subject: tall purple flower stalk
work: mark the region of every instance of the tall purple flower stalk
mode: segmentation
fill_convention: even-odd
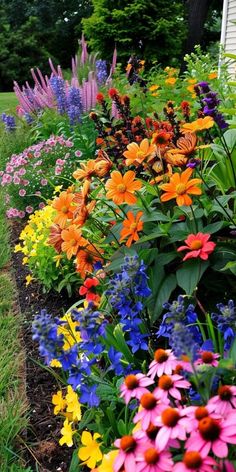
[[[15,130],[16,128],[16,124],[15,117],[11,115],[7,115],[6,113],[2,113],[1,118],[1,119],[5,126],[5,130],[8,132],[11,132]]]

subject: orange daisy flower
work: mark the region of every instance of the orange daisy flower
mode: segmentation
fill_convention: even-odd
[[[163,130],[153,134],[152,141],[152,143],[156,144],[159,148],[165,148],[169,143],[171,138],[171,134]]]
[[[123,221],[123,228],[120,233],[121,239],[120,237],[120,241],[121,241],[128,237],[128,239],[126,242],[126,247],[130,247],[133,241],[138,241],[139,237],[138,232],[143,230],[143,222],[140,220],[143,215],[143,211],[139,211],[135,217],[131,211],[127,211],[127,217],[128,218]]]
[[[86,245],[86,240],[82,237],[81,232],[81,230],[76,227],[77,226],[73,224],[66,229],[62,231],[61,236],[63,240],[62,245],[61,244],[62,251],[66,252],[67,258],[70,259],[77,254],[79,247],[84,245],[85,243]]]
[[[73,177],[77,180],[86,179],[91,180],[91,178],[94,174],[95,176],[95,160],[90,160],[85,163],[81,163],[80,166],[81,168],[77,170],[73,173]]]
[[[184,205],[188,206],[192,204],[192,200],[189,196],[189,194],[196,195],[202,195],[202,190],[196,185],[202,183],[202,179],[196,178],[189,180],[194,170],[188,167],[184,172],[180,173],[174,173],[170,178],[170,182],[165,184],[160,185],[160,188],[166,192],[161,197],[162,202],[168,201],[175,198],[178,206]]]
[[[106,195],[108,199],[112,199],[114,203],[118,204],[118,205],[123,203],[132,204],[136,203],[137,199],[134,194],[134,192],[141,189],[142,185],[140,181],[135,180],[135,172],[131,171],[126,172],[124,176],[118,171],[113,171],[111,174],[111,179],[108,180],[105,187],[107,191],[108,191]]]
[[[99,261],[103,262],[103,260],[100,255],[101,254],[97,252],[96,247],[92,245],[87,241],[87,245],[83,248],[78,251],[76,258],[76,270],[80,275],[83,279],[84,278],[89,274],[87,273],[93,273],[94,269],[94,264]]]
[[[80,227],[84,225],[90,214],[93,210],[96,204],[96,202],[97,201],[93,200],[87,206],[83,204],[80,206],[78,212],[76,212],[73,222],[75,224]]]
[[[126,158],[126,164],[127,166],[132,165],[138,165],[142,163],[145,158],[151,154],[153,154],[156,152],[156,148],[154,144],[149,144],[149,142],[147,138],[146,138],[141,141],[140,145],[134,142],[128,144],[127,149],[123,154]]]
[[[65,228],[68,219],[72,219],[73,217],[73,212],[74,212],[76,208],[73,204],[74,194],[72,193],[68,193],[64,191],[60,195],[60,196],[55,199],[52,205],[53,208],[57,210],[57,214],[54,220],[55,223],[59,225],[61,229]]]
[[[198,119],[192,122],[183,124],[182,126],[182,130],[181,131],[185,133],[194,133],[198,131],[200,131],[211,128],[214,124],[214,121],[212,117],[208,116],[207,116],[203,118],[198,118]]]

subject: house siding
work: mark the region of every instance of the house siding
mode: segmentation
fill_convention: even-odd
[[[224,0],[224,5],[222,23],[222,27],[221,42],[224,47],[225,53],[231,53],[236,54],[236,0]],[[229,65],[229,71],[232,76],[236,77],[236,64],[231,61]],[[231,22],[235,20],[235,24]]]

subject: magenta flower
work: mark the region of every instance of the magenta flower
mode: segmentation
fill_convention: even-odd
[[[124,380],[124,382],[121,386],[120,388],[121,392],[120,396],[124,398],[126,404],[128,404],[131,398],[136,398],[140,400],[143,394],[148,392],[147,388],[146,387],[154,383],[154,381],[143,374],[140,373],[135,375],[131,374],[127,376]]]
[[[46,186],[48,183],[47,179],[43,178],[43,180],[42,178],[40,182],[42,186]]]
[[[137,439],[130,435],[121,437],[123,438],[115,440],[114,444],[119,450],[118,456],[116,458],[113,466],[114,472],[119,472],[123,466],[125,470],[130,471],[136,471],[136,456],[138,452],[142,450],[141,444]]]
[[[161,450],[165,448],[168,443],[170,439],[186,440],[187,434],[191,432],[193,428],[192,421],[186,414],[184,409],[168,407],[164,409],[161,414],[154,420],[154,424],[160,427],[160,429],[156,437],[156,444]]]
[[[182,260],[184,261],[191,258],[198,258],[198,257],[204,260],[207,260],[209,256],[213,251],[216,245],[214,242],[209,242],[211,235],[207,233],[206,234],[199,232],[195,235],[196,234],[190,234],[184,242],[186,243],[186,246],[182,246],[177,249],[178,253],[180,251],[187,250],[189,251]]]
[[[136,467],[135,472],[166,472],[171,471],[173,467],[173,463],[170,452],[166,451],[160,451],[155,447],[147,447],[143,452],[138,454],[136,459],[137,463]],[[132,469],[129,469],[131,472]]]
[[[175,368],[178,363],[178,362],[171,350],[157,349],[154,355],[154,359],[151,363],[149,367],[148,376],[150,376],[153,380],[156,376],[161,377],[164,373],[168,375],[170,375]]]
[[[25,212],[29,214],[33,213],[34,210],[32,206],[26,206],[25,210],[27,211]]]
[[[169,376],[165,374],[158,379],[158,386],[153,392],[156,396],[158,398],[164,401],[168,399],[168,395],[178,400],[181,400],[181,394],[179,390],[180,389],[189,389],[191,385],[190,383],[181,376],[179,375],[173,375]]]
[[[219,354],[215,354],[210,351],[199,351],[199,353],[201,357],[197,359],[194,363],[195,367],[196,366],[204,364],[216,367],[218,366],[218,362],[217,360],[220,356]]]
[[[76,150],[78,151],[75,151],[75,156],[77,157],[81,157],[82,156],[82,152],[80,150]]]
[[[214,472],[217,465],[216,461],[212,458],[208,456],[203,456],[200,452],[191,450],[193,451],[188,451],[184,453],[183,459],[182,461],[175,464],[173,470],[173,472]]]
[[[20,189],[19,191],[19,195],[22,197],[24,197],[26,194],[26,190],[24,189]]]
[[[160,403],[156,396],[149,392],[143,394],[140,400],[140,405],[142,408],[138,412],[133,419],[134,423],[138,423],[140,420],[142,428],[145,430],[148,428],[151,423],[155,424],[154,421],[155,421],[157,416],[159,416],[169,403],[168,399]]]
[[[220,464],[220,469],[218,469],[222,472],[235,472],[235,468],[234,465],[227,460],[225,461],[221,461]]]
[[[208,403],[212,408],[213,410],[224,417],[230,413],[233,409],[236,409],[236,386],[231,386],[223,385],[219,387],[218,391],[218,395],[211,398]]]
[[[220,458],[224,458],[228,456],[228,444],[236,444],[236,415],[231,414],[229,419],[220,421],[210,416],[205,417],[200,420],[198,424],[198,430],[192,433],[186,442],[186,446],[187,450],[197,450],[202,453],[206,455],[212,450],[213,454]]]

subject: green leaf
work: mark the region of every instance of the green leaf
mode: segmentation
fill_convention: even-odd
[[[117,428],[120,436],[125,436],[127,434],[126,430],[126,426],[123,420],[121,419],[120,419],[117,424]]]
[[[228,262],[221,270],[221,271],[230,270],[235,276],[236,274],[236,261],[231,261],[233,262]]]
[[[203,274],[209,265],[208,261],[203,262],[196,259],[194,260],[189,260],[183,264],[181,268],[177,270],[176,274],[177,280],[178,285],[184,290],[187,295],[191,295],[196,290],[198,282],[199,282]]]
[[[161,313],[163,309],[163,303],[164,303],[169,300],[170,296],[172,292],[176,287],[176,278],[174,274],[170,274],[166,276],[160,281],[158,292],[156,294],[156,298],[153,312],[151,315],[151,322],[155,322],[161,314]]]
[[[165,236],[166,238],[167,234],[164,234],[163,231],[159,230],[156,231],[146,236],[141,237],[138,242],[141,243],[149,241],[153,239],[159,238]]]
[[[218,222],[210,224],[203,228],[202,232],[204,233],[208,233],[213,234],[219,231],[225,224],[225,222],[223,221],[218,221]]]
[[[78,456],[78,452],[76,449],[73,453],[72,458],[69,469],[69,472],[77,472],[78,470],[79,460]]]
[[[229,356],[232,360],[234,365],[236,365],[236,339],[235,339],[232,346],[230,350],[230,354]]]

